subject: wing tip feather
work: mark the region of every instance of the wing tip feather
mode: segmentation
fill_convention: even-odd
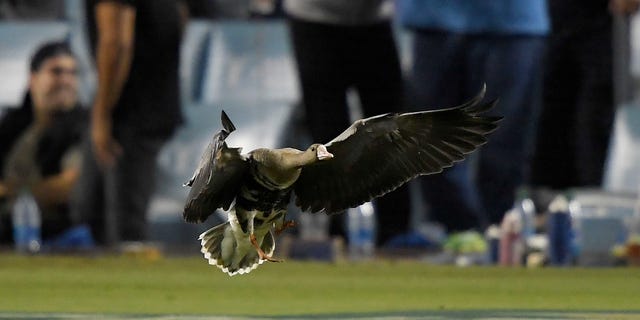
[[[221,113],[221,120],[223,127],[227,132],[228,133],[230,133],[236,130],[236,128],[235,126],[228,116],[224,110],[222,110]]]

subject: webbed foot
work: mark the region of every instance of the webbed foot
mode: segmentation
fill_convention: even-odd
[[[296,225],[295,221],[291,220],[287,220],[289,221],[284,221],[282,225],[276,228],[275,231],[276,236],[278,236],[287,229],[293,227],[297,226]]]
[[[267,255],[260,247],[254,234],[250,234],[250,240],[252,244],[256,250],[260,258],[260,259],[265,260],[271,262],[283,262],[283,260],[279,259],[272,258],[272,257]]]

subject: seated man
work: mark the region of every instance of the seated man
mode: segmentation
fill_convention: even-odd
[[[30,63],[30,73],[27,92],[21,107],[6,109],[0,121],[0,243],[10,243],[12,238],[11,223],[11,205],[17,193],[26,188],[33,194],[42,214],[42,236],[44,240],[51,239],[63,233],[71,224],[67,206],[72,188],[79,174],[80,159],[79,146],[81,138],[86,133],[87,115],[86,110],[79,106],[78,95],[77,61],[68,45],[62,42],[52,42],[44,45],[37,50]]]

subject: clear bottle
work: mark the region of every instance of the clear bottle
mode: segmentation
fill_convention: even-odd
[[[526,188],[520,188],[517,192],[513,206],[505,214],[501,223],[499,230],[500,237],[498,254],[498,260],[501,265],[521,265],[525,262],[530,251],[529,242],[535,234],[535,219],[536,209],[533,200],[529,197],[530,191]]]
[[[356,208],[348,209],[347,215],[348,217],[349,255],[351,259],[356,260],[369,259],[373,257],[375,249],[376,223],[373,205],[369,201]]]
[[[527,188],[522,188],[517,192],[517,196],[514,204],[513,209],[517,210],[521,218],[522,224],[522,228],[521,232],[523,241],[525,241],[525,246],[528,239],[535,235],[536,229],[535,220],[536,210],[535,205],[533,201],[530,197],[530,192]]]
[[[40,251],[41,247],[41,214],[37,203],[30,191],[26,188],[21,190],[14,202],[12,209],[13,232],[15,247],[18,252],[23,253],[36,253]]]

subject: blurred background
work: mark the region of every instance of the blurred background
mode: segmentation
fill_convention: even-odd
[[[396,213],[408,224],[393,230],[383,221],[372,218],[380,214],[370,203],[351,210],[336,223],[326,217],[299,213],[293,205],[289,213],[299,226],[282,237],[278,256],[332,261],[339,258],[370,259],[374,257],[409,257],[437,263],[465,265],[474,264],[539,265],[554,264],[606,265],[639,263],[640,203],[638,199],[640,188],[640,24],[632,9],[618,14],[607,1],[601,1],[602,14],[607,17],[608,35],[598,45],[610,54],[609,72],[600,73],[611,85],[611,103],[601,107],[610,109],[611,122],[601,135],[593,138],[608,141],[597,180],[586,183],[535,183],[535,177],[523,178],[517,186],[506,191],[513,204],[481,223],[462,227],[448,226],[433,214],[425,186],[416,182],[409,184],[409,211]],[[147,211],[148,235],[141,241],[122,243],[124,250],[156,250],[170,254],[199,254],[198,234],[227,218],[221,212],[200,225],[187,224],[182,219],[182,210],[188,191],[183,185],[191,176],[213,134],[220,129],[220,111],[224,109],[239,129],[226,140],[230,146],[241,146],[246,152],[255,148],[291,146],[302,148],[312,141],[303,110],[303,97],[285,8],[280,1],[241,0],[187,0],[190,14],[181,42],[179,68],[179,93],[184,122],[158,153],[157,183]],[[61,39],[70,45],[78,61],[78,95],[82,106],[91,107],[97,88],[97,74],[89,40],[85,2],[81,0],[0,0],[0,115],[21,103],[29,81],[29,64],[36,49],[45,42]],[[415,37],[425,31],[400,18],[402,1],[387,4],[403,79],[411,85],[415,70]],[[568,51],[588,52],[592,49],[580,47],[554,49],[553,41],[562,36],[552,14],[547,18],[546,29],[539,34],[546,48],[535,52],[542,61],[537,70],[547,72],[551,58],[567,54],[570,60],[608,59],[607,54],[594,53],[591,57],[571,56]],[[515,99],[540,100],[542,105],[528,115],[529,122],[537,123],[538,137],[549,129],[536,120],[540,117],[555,120],[568,131],[574,118],[563,108],[552,109],[545,117],[544,86],[539,90]],[[361,103],[353,89],[345,94],[353,119],[362,117]],[[575,78],[567,77],[555,89],[569,91],[586,76],[576,73]],[[490,98],[502,95],[489,79],[479,79],[468,92],[478,92],[481,82],[487,82]],[[494,158],[498,168],[514,161],[525,172],[540,170],[510,158]],[[473,96],[464,92],[464,98],[443,105],[435,99],[428,106],[447,108]],[[529,142],[523,146],[526,160],[534,157],[536,143]],[[389,229],[386,241],[376,241],[375,234]],[[450,44],[444,43],[430,49],[445,52]],[[503,60],[499,67],[508,69],[513,61]],[[10,241],[3,244],[3,250],[14,250]],[[575,135],[576,144],[590,135]],[[589,37],[588,29],[578,29],[584,37]],[[575,163],[589,162],[594,159],[578,158]],[[542,168],[556,167],[551,159]],[[414,105],[399,110],[421,109]],[[540,139],[554,139],[552,133]],[[550,81],[540,74],[539,81]],[[590,127],[583,124],[582,130],[590,131]],[[352,232],[364,228],[369,232]],[[10,233],[11,226],[1,229]]]

